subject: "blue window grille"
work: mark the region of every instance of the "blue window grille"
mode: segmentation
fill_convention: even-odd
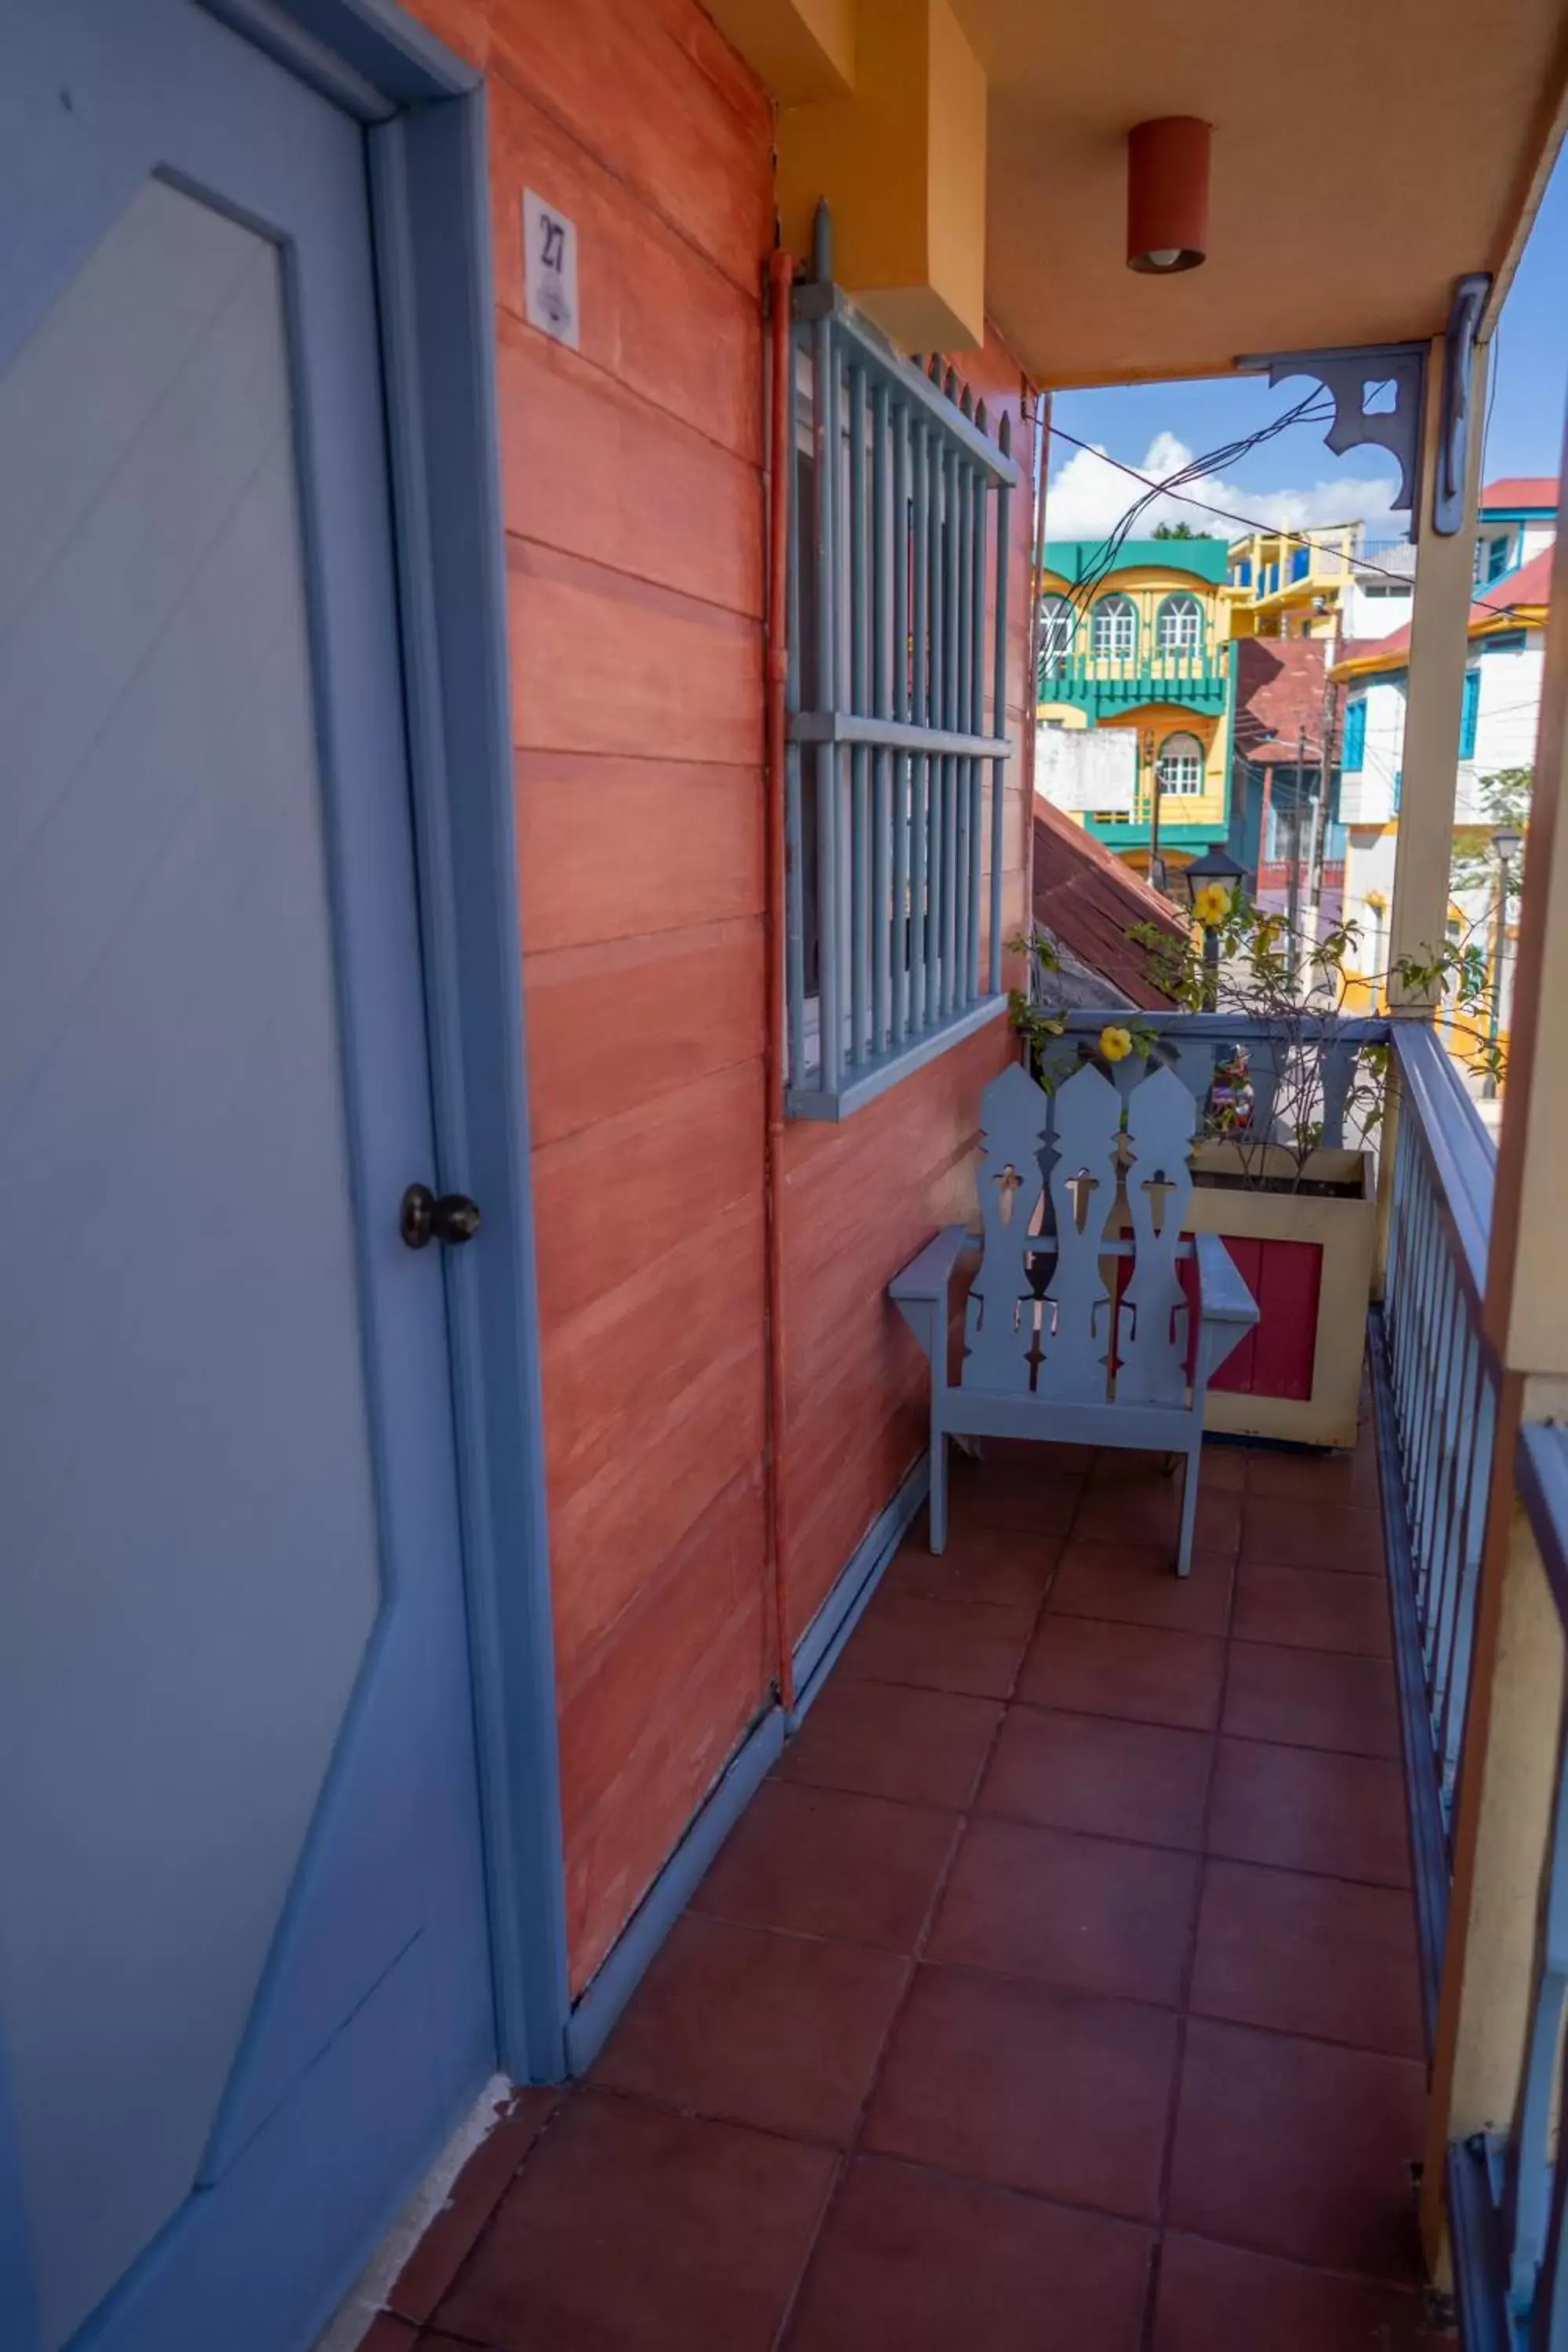
[[[1480,674],[1478,667],[1467,671],[1464,683],[1459,737],[1458,755],[1461,761],[1470,761],[1475,757],[1480,688]]]
[[[1519,628],[1489,635],[1480,640],[1478,650],[1483,656],[1521,651],[1527,646],[1528,632]]]
[[[839,1118],[993,1014],[1002,1002],[1008,541],[1010,494],[1019,481],[1005,415],[995,442],[951,370],[943,382],[906,362],[832,283],[825,207],[818,216],[816,277],[795,288],[791,341],[792,413],[807,425],[808,461],[795,467],[790,520],[786,808],[786,1108],[794,1116]],[[805,362],[810,362],[809,397],[797,404]]]
[[[1351,772],[1359,772],[1364,766],[1366,725],[1366,704],[1364,697],[1349,701],[1346,710],[1342,761],[1342,770]]]

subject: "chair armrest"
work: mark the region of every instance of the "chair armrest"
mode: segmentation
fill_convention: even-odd
[[[1258,1322],[1259,1310],[1219,1234],[1201,1233],[1194,1236],[1200,1318],[1204,1321],[1248,1327]]]
[[[945,1335],[949,1293],[958,1259],[965,1249],[979,1245],[963,1224],[944,1228],[889,1283],[888,1293],[935,1368],[935,1349],[939,1331]]]

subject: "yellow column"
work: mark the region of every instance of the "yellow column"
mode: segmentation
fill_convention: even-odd
[[[1435,2045],[1422,2189],[1422,2224],[1428,2265],[1437,2277],[1447,2277],[1444,2168],[1447,2147],[1483,2131],[1508,2132],[1517,2099],[1534,1979],[1540,1886],[1548,1854],[1563,1687],[1563,1641],[1556,1603],[1526,1517],[1514,1497],[1510,1433],[1500,1427],[1496,1475],[1489,1507],[1454,1845],[1454,1877],[1445,1967]],[[1506,1383],[1501,1419],[1517,1411],[1517,1383]]]
[[[1526,1420],[1568,1421],[1568,1220],[1563,1213],[1564,1174],[1568,1170],[1568,544],[1560,535],[1555,549],[1543,685],[1516,956],[1509,1057],[1494,1208],[1487,1309],[1487,1333],[1502,1363],[1525,1382],[1521,1410]]]
[[[1444,538],[1432,528],[1440,441],[1444,341],[1437,338],[1428,357],[1419,515],[1420,522],[1412,618],[1400,807],[1390,926],[1389,965],[1392,975],[1402,958],[1428,963],[1440,952],[1446,935],[1468,613],[1473,593],[1476,512],[1487,373],[1486,347],[1477,346],[1472,370],[1468,456],[1462,528]],[[1390,978],[1391,1009],[1429,1014],[1432,1000]]]
[[[984,69],[948,0],[858,0],[854,31],[854,81],[852,94],[781,109],[776,143],[779,203],[784,243],[804,261],[809,259],[817,199],[826,197],[833,217],[835,277],[894,341],[907,350],[953,352],[978,348],[984,341],[987,83]]]

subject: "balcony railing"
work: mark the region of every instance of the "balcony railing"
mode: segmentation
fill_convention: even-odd
[[[1417,1904],[1430,2030],[1441,1985],[1459,2053],[1474,2047],[1478,2023],[1509,2053],[1481,2096],[1507,2126],[1468,2130],[1455,2074],[1440,2079],[1446,2215],[1466,2352],[1560,2352],[1568,2343],[1568,2150],[1560,2138],[1564,2025],[1568,2018],[1568,1769],[1561,1692],[1568,1639],[1568,1432],[1527,1423],[1512,1455],[1511,1535],[1503,1572],[1484,1553],[1499,1466],[1499,1372],[1482,1323],[1496,1152],[1440,1041],[1424,1023],[1394,1027],[1399,1094],[1384,1303],[1373,1316],[1373,1349]],[[1460,1813],[1470,1822],[1471,1873],[1488,1872],[1481,1911],[1468,1880],[1471,1950],[1454,1942],[1466,1922],[1449,1916]],[[1521,1654],[1547,1711],[1531,1711],[1501,1680]],[[1493,1580],[1496,1640],[1479,1662],[1483,1573]],[[1484,1670],[1486,1707],[1471,1685]]]
[[[1086,708],[1092,717],[1107,711],[1163,702],[1204,711],[1220,711],[1225,705],[1228,676],[1228,646],[1210,636],[1202,646],[1187,648],[1152,646],[1128,656],[1096,653],[1089,646],[1047,651],[1041,664],[1040,688],[1042,699]]]
[[[1373,1314],[1373,1364],[1377,1388],[1390,1559],[1409,1566],[1392,1591],[1408,1763],[1417,1905],[1429,2032],[1433,2026],[1447,1931],[1454,1798],[1468,1692],[1481,1546],[1496,1422],[1497,1383],[1480,1338],[1495,1153],[1449,1058],[1426,1024],[1401,1024],[1395,1039],[1400,1094],[1384,1303]]]

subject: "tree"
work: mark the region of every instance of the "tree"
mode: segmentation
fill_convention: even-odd
[[[1173,523],[1163,523],[1156,527],[1152,534],[1155,541],[1188,541],[1213,539],[1215,534],[1196,531],[1185,520]]]
[[[1533,782],[1532,767],[1517,767],[1498,772],[1479,780],[1478,794],[1487,827],[1508,826],[1523,835],[1528,831]],[[1453,895],[1485,892],[1489,898],[1495,891],[1498,868],[1489,838],[1457,842],[1451,866],[1450,890]],[[1511,858],[1507,877],[1510,904],[1521,896],[1523,866],[1522,856]]]

